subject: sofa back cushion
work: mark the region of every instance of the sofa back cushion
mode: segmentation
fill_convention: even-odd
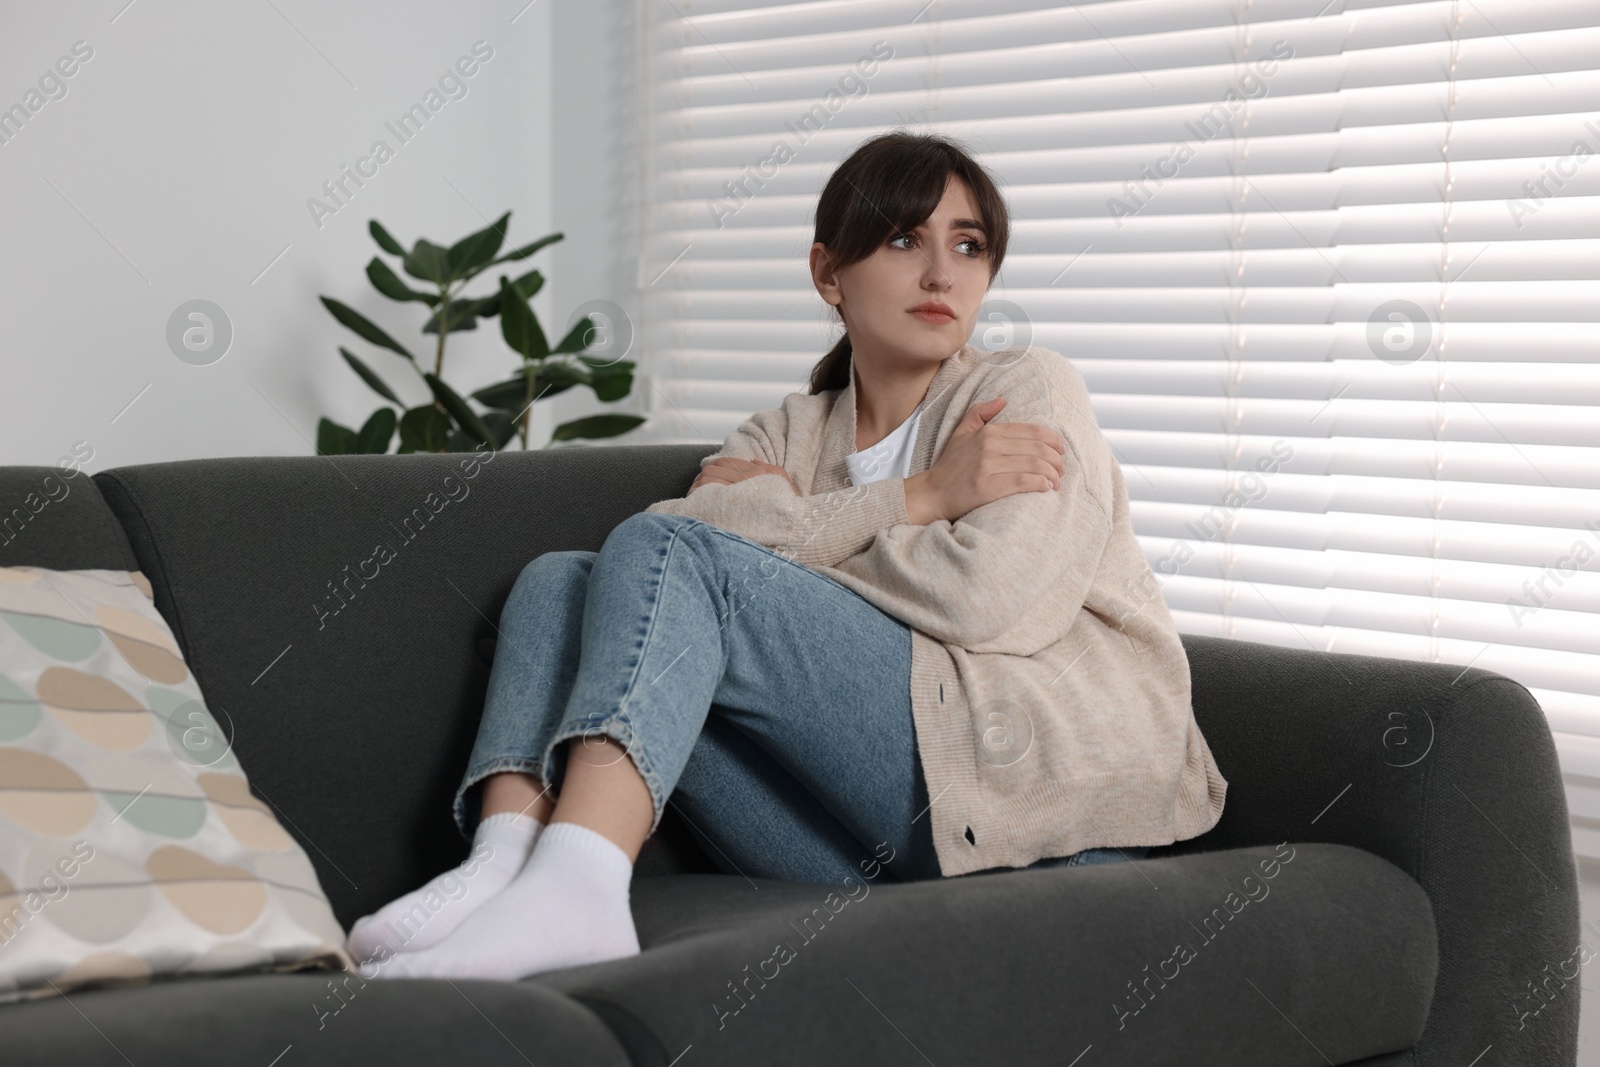
[[[468,850],[449,813],[481,715],[499,612],[523,566],[541,553],[565,549],[597,550],[616,523],[659,499],[683,494],[710,447],[697,446],[568,448],[522,453],[204,459],[125,467],[95,475],[196,677],[224,727],[253,787],[306,847],[338,918],[346,925],[460,860]],[[714,867],[679,834],[657,834],[640,858],[639,873]]]
[[[107,506],[93,477],[75,467],[0,466],[0,566],[31,566],[62,570],[81,569],[109,569],[133,571],[139,566],[115,515]]]

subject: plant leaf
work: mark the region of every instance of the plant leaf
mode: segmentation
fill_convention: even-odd
[[[447,319],[446,332],[452,332],[477,329],[477,322],[475,314],[476,301],[471,299],[451,301],[445,314]],[[423,333],[438,334],[437,314],[431,316],[422,328]]]
[[[591,369],[589,384],[598,399],[608,402],[618,400],[629,394],[633,380],[633,364],[628,361],[624,367],[622,363]]]
[[[645,417],[616,413],[606,413],[588,416],[568,422],[556,427],[552,435],[552,440],[569,440],[579,438],[609,438],[625,433],[646,421]]]
[[[439,452],[445,450],[447,437],[451,426],[449,418],[432,403],[406,410],[399,423],[400,445],[397,451],[402,454],[416,452]]]
[[[416,301],[426,303],[430,306],[436,306],[439,300],[439,296],[410,289],[393,271],[384,261],[375,256],[367,265],[366,274],[373,285],[381,294],[398,301]]]
[[[564,239],[564,234],[557,232],[548,235],[536,241],[521,247],[494,260],[488,265],[495,265],[507,262],[517,261],[527,258],[549,244]]]
[[[526,359],[541,360],[549,355],[548,343],[533,311],[526,300],[512,293],[509,280],[501,274],[501,302],[500,315],[503,339]]]
[[[460,240],[448,249],[448,262],[451,273],[455,276],[462,276],[473,270],[486,266],[502,245],[511,213],[509,210],[491,225]]]
[[[349,454],[356,451],[356,432],[323,416],[319,421],[316,448],[319,455],[336,455]]]
[[[486,406],[519,415],[530,400],[523,374],[519,373],[509,379],[483,387],[472,393],[472,397]],[[552,375],[545,372],[553,365],[545,363],[542,370],[535,370],[531,400],[536,401],[565,391],[577,383],[570,381],[554,381]]]
[[[392,408],[382,407],[374,411],[357,434],[353,451],[364,454],[386,454],[398,420]]]
[[[587,347],[592,343],[591,332],[595,330],[595,325],[591,317],[585,316],[573,326],[569,332],[552,350],[552,354],[559,353],[576,353]]]
[[[393,255],[401,256],[405,254],[404,249],[375,218],[369,222],[369,232],[383,250]]]
[[[425,379],[439,401],[462,428],[480,441],[492,444],[493,435],[480,416],[444,381],[430,372],[424,372]]]
[[[511,416],[503,412],[494,411],[487,413],[483,416],[485,422],[495,436],[494,446],[496,450],[503,450],[508,442],[516,435],[516,425]],[[459,430],[452,430],[447,441],[447,451],[454,452],[477,451],[478,445],[471,436]]]
[[[402,263],[403,269],[413,277],[446,286],[452,279],[449,261],[449,251],[424,239],[419,239],[410,253],[405,254]]]
[[[484,419],[494,436],[496,449],[503,449],[516,433],[517,425],[512,415],[497,411],[492,411],[484,414]]]
[[[349,365],[374,391],[389,400],[404,407],[404,404],[387,384],[359,358],[341,346],[339,351]]]
[[[321,300],[338,321],[355,332],[365,340],[398,353],[406,358],[414,361],[414,357],[403,347],[386,333],[359,313],[341,302],[322,295]]]
[[[636,365],[634,361],[609,359],[601,357],[585,355],[580,353],[574,357],[592,370],[593,375],[598,376],[610,374],[631,374]]]
[[[541,374],[544,379],[570,386],[591,384],[591,373],[585,368],[564,360],[547,360],[542,365]]]
[[[543,286],[545,279],[541,272],[536,269],[516,279],[512,285],[525,301],[532,298]],[[478,300],[474,312],[478,317],[494,317],[500,313],[501,291],[497,291]]]
[[[527,404],[526,383],[522,376],[518,375],[508,380],[483,387],[469,394],[475,399],[487,407],[512,412],[519,412]],[[534,397],[539,396],[539,381],[536,375],[535,380]],[[486,422],[489,416],[485,415]]]

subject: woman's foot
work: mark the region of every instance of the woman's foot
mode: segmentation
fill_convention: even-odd
[[[551,970],[637,955],[641,951],[628,900],[633,864],[625,852],[605,836],[576,823],[559,821],[549,824],[521,872],[501,892],[462,921],[454,933],[432,948],[396,956],[378,972],[383,977],[451,977],[514,980]]]
[[[475,911],[512,882],[529,857],[545,824],[525,814],[506,812],[484,818],[477,827],[471,852],[461,865],[438,876],[420,888],[401,897],[354,924],[348,938],[348,949],[358,963],[370,960],[375,954],[386,958],[396,953],[421,951],[440,942]]]

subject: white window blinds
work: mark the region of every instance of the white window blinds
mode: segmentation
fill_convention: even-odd
[[[1101,426],[1123,466],[1137,531],[1180,629],[1279,644],[1484,666],[1525,683],[1548,712],[1568,768],[1600,778],[1600,30],[1597,0],[1368,0],[1120,0],[1068,5],[1006,0],[773,3],[644,0],[649,69],[646,243],[641,263],[654,415],[662,439],[718,443],[738,421],[796,389],[835,336],[805,269],[815,199],[832,168],[861,140],[890,126],[920,126],[963,139],[1000,182],[1014,217],[1011,249],[990,297],[1023,318],[983,325],[1003,344],[1028,340],[1069,356],[1088,380]]]

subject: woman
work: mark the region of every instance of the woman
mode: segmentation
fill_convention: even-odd
[[[1193,720],[1184,652],[1129,523],[1126,493],[1075,369],[1053,351],[1029,346],[988,354],[965,342],[1006,248],[1009,220],[994,182],[958,145],[939,137],[893,133],[864,142],[832,175],[819,200],[810,264],[817,291],[844,321],[845,335],[812,372],[810,390],[746,420],[703,465],[686,497],[659,502],[617,525],[598,552],[546,552],[525,567],[504,607],[482,723],[454,811],[475,845],[466,863],[355,924],[350,949],[385,975],[512,978],[639,953],[628,897],[633,862],[671,800],[722,870],[747,876],[825,882],[880,873],[906,881],[1017,867],[1071,866],[1141,858],[1149,847],[1201,834],[1220,818],[1225,785]]]

